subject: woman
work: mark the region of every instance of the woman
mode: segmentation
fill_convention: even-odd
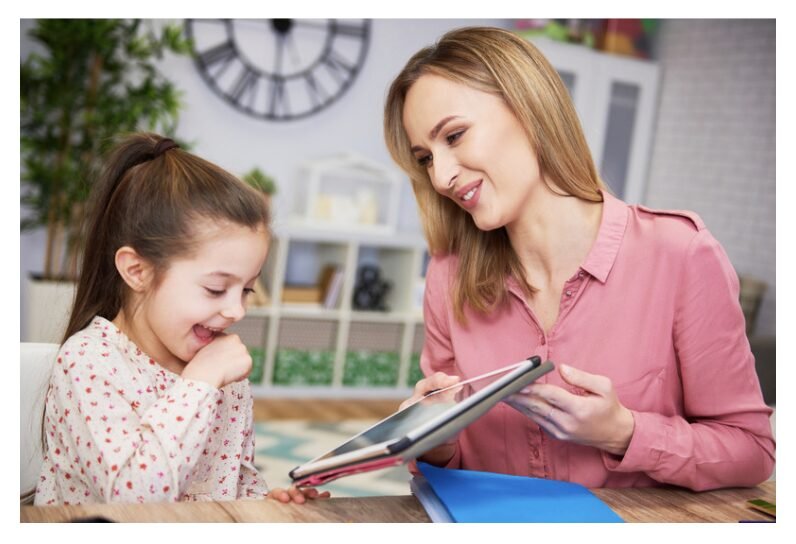
[[[697,490],[758,484],[772,473],[775,447],[769,423],[770,410],[763,401],[738,299],[738,279],[724,251],[694,213],[630,206],[611,195],[597,173],[568,93],[556,72],[534,46],[505,29],[467,28],[448,32],[437,44],[416,53],[392,83],[385,106],[385,137],[393,159],[410,175],[433,258],[427,272],[424,308],[426,335],[420,366],[427,377],[417,384],[413,400],[429,391],[536,354],[555,362],[558,369],[472,424],[453,441],[428,452],[422,459],[436,465],[574,481],[590,487],[623,487],[674,484]]]

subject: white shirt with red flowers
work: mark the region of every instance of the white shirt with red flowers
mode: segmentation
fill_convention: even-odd
[[[159,365],[145,354],[111,322],[97,316],[88,327],[69,338],[59,351],[46,396],[44,429],[47,441],[44,461],[35,496],[35,505],[105,502],[143,502],[263,498],[269,491],[254,466],[254,441],[251,391],[247,379],[218,389],[204,382],[186,380]]]

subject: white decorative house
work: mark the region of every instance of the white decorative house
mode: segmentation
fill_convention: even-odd
[[[327,229],[356,230],[387,234],[395,232],[399,207],[399,192],[401,180],[395,172],[378,163],[354,154],[344,155],[307,161],[300,168],[289,221],[291,226]]]

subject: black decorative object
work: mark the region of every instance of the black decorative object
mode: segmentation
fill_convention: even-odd
[[[370,40],[370,20],[364,19],[186,19],[186,35],[192,40],[196,64],[202,77],[217,94],[237,109],[251,116],[274,121],[285,121],[305,118],[326,108],[343,94],[351,85],[362,68]]]
[[[385,301],[386,296],[392,286],[390,281],[381,279],[380,269],[376,266],[372,265],[361,265],[357,272],[357,280],[354,291],[352,304],[355,310],[376,311],[388,311]]]

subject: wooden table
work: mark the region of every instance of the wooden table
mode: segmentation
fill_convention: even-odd
[[[336,498],[311,502],[305,505],[283,504],[273,500],[257,501],[231,501],[196,503],[105,504],[77,506],[21,507],[20,521],[25,522],[62,522],[99,516],[118,522],[430,522],[429,518],[418,501],[412,495],[358,498]],[[696,493],[677,488],[619,489],[597,489],[592,491],[612,508],[620,517],[629,522],[737,522],[743,520],[771,521],[770,517],[746,506],[745,501],[756,497],[775,503],[776,485],[773,480],[755,488],[733,489]]]

